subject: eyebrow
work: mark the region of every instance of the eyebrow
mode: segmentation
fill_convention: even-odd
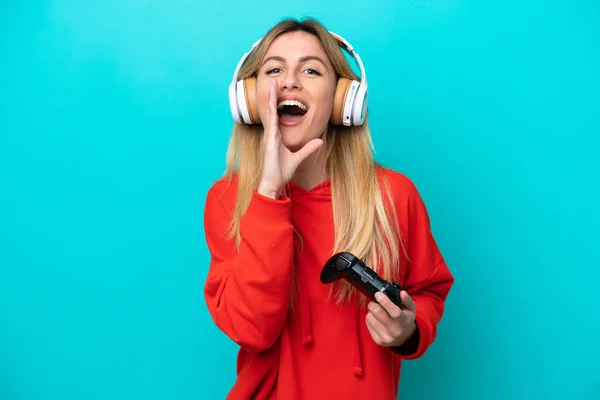
[[[313,60],[320,62],[326,69],[327,67],[326,63],[319,57],[317,56],[305,56],[299,59],[300,62],[304,62],[308,61]],[[263,61],[262,65],[266,64],[268,61],[273,60],[282,62],[286,62],[286,59],[282,57],[278,56],[270,56]]]

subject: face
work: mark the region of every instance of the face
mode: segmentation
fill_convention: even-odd
[[[277,83],[277,100],[279,127],[284,145],[292,151],[296,151],[311,139],[318,138],[325,132],[331,115],[335,90],[337,83],[335,71],[320,42],[315,36],[305,32],[300,31],[282,34],[271,43],[258,72],[256,84],[257,109],[264,126],[267,122],[267,116],[269,96],[269,84],[273,78]]]

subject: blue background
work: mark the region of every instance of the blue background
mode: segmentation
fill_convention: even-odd
[[[349,40],[363,57],[370,81],[370,117],[379,162],[407,174],[418,186],[429,208],[435,235],[456,278],[436,342],[424,358],[404,364],[400,399],[600,399],[598,307],[600,200],[600,4],[596,1],[438,1],[250,2],[113,0],[98,2],[56,0],[21,2],[3,1],[0,12],[0,400],[187,399],[223,399],[234,380],[236,347],[214,327],[205,307],[202,291],[209,260],[201,225],[205,192],[222,171],[231,122],[226,90],[238,59],[261,34],[283,17],[314,16]]]

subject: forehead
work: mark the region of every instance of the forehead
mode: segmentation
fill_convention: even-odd
[[[327,59],[327,55],[318,38],[311,34],[301,31],[297,31],[295,32],[290,32],[280,35],[273,40],[266,53],[265,58],[272,56],[278,56],[286,58],[288,60],[294,60],[306,56],[318,56],[325,60]]]

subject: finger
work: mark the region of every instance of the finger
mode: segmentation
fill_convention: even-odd
[[[394,320],[384,308],[376,302],[370,302],[368,306],[369,312],[383,325],[385,329],[385,333],[389,335],[393,339],[401,334],[401,318],[405,316],[404,312],[398,320]]]
[[[277,90],[276,79],[272,79],[270,84],[269,91],[269,132],[270,136],[274,136],[276,134],[278,127],[277,101]]]
[[[388,345],[393,342],[393,338],[386,327],[373,313],[369,312],[366,317],[367,326],[370,328],[377,337],[376,343],[383,346]]]
[[[370,319],[367,314],[366,323],[366,325],[369,332],[375,343],[379,345],[383,345],[383,341],[379,334],[377,332],[370,320]]]
[[[323,140],[319,138],[312,140],[308,142],[299,150],[294,154],[297,159],[298,163],[302,162],[305,159],[311,154],[319,148],[323,144]]]
[[[367,307],[370,312],[384,325],[389,326],[394,323],[394,320],[389,314],[381,305],[376,302],[370,302]]]
[[[398,320],[402,314],[402,310],[387,297],[387,296],[380,292],[377,292],[375,296],[377,301],[387,312],[394,320]]]
[[[413,312],[414,313],[416,313],[416,305],[415,303],[410,296],[406,291],[401,291],[400,296],[401,296],[401,300],[406,309]]]

